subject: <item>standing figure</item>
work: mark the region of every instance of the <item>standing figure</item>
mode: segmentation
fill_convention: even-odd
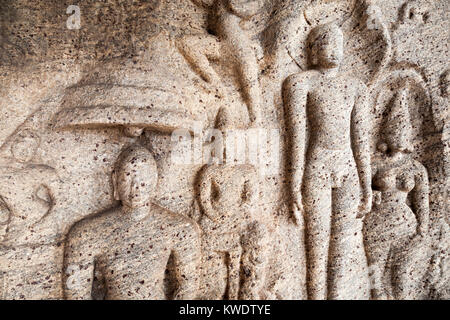
[[[202,268],[204,268],[203,277],[205,293],[204,299],[243,299],[247,300],[260,299],[265,279],[265,270],[267,257],[266,252],[268,248],[266,228],[261,218],[256,216],[258,192],[256,186],[257,179],[256,172],[251,165],[209,165],[201,172],[199,201],[203,214],[199,223],[203,233],[202,242],[203,259]]]
[[[370,210],[372,200],[369,137],[369,114],[366,98],[366,88],[360,81],[345,75],[339,74],[339,68],[343,55],[343,33],[337,25],[331,23],[314,27],[308,38],[308,45],[311,70],[289,76],[283,85],[283,97],[291,133],[291,187],[293,203],[292,207],[297,223],[301,223],[303,212],[306,225],[306,245],[308,269],[307,285],[310,299],[363,299],[368,297],[368,277],[361,232],[362,224],[360,216]],[[306,126],[310,129],[307,136]]]
[[[175,214],[152,203],[150,199],[157,184],[157,168],[153,156],[147,149],[136,145],[128,148],[121,153],[113,173],[114,197],[122,202],[120,207],[81,221],[73,226],[66,241],[64,268],[66,274],[65,281],[65,298],[70,299],[89,299],[99,297],[106,299],[166,299],[164,279],[169,259],[173,259],[176,285],[175,299],[192,299],[196,297],[198,286],[198,274],[197,269],[200,257],[200,242],[198,229],[192,221],[180,215]],[[92,292],[102,287],[103,292]]]
[[[412,141],[412,128],[407,103],[407,90],[403,90],[397,97],[382,130],[384,140],[379,146],[383,154],[373,163],[374,209],[366,215],[363,229],[366,251],[373,281],[373,299],[410,299],[408,286],[414,287],[414,283],[421,280],[416,273],[404,272],[398,273],[392,266],[410,263],[415,251],[425,251],[417,241],[410,242],[418,234],[417,240],[423,240],[427,233],[429,222],[429,192],[427,172],[422,164],[411,157],[413,150]],[[426,270],[426,265],[421,268],[415,263],[414,269]],[[408,196],[411,201],[411,208],[407,203]],[[400,266],[397,271],[403,271],[404,267]]]
[[[222,81],[214,69],[210,64],[209,60],[224,57],[231,58],[231,62],[235,67],[240,82],[243,88],[244,98],[248,106],[250,121],[255,125],[260,119],[261,91],[259,81],[259,68],[256,50],[248,34],[241,26],[242,21],[251,19],[255,15],[263,8],[263,0],[193,0],[195,3],[205,7],[209,10],[209,28],[213,35],[201,35],[187,36],[181,40],[179,47],[186,60],[191,64],[195,71],[199,73],[202,78],[216,87],[223,98],[227,98],[225,94],[222,90]]]

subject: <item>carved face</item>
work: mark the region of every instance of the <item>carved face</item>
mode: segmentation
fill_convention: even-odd
[[[37,134],[30,130],[24,130],[18,134],[13,143],[11,147],[11,152],[14,158],[18,161],[23,163],[31,161],[33,158],[39,145],[39,138]]]
[[[136,208],[148,203],[157,184],[157,173],[156,164],[151,154],[147,151],[142,151],[143,148],[135,149],[131,148],[124,151],[126,155],[119,158],[119,162],[114,171],[112,177],[114,188],[114,199],[122,201],[122,204],[132,208]]]
[[[217,221],[221,218],[223,219],[228,218],[230,215],[239,214],[244,221],[244,214],[252,214],[255,207],[258,195],[257,184],[256,185],[257,177],[254,168],[248,165],[238,165],[234,166],[220,165],[212,165],[207,168],[203,174],[201,183],[200,200],[201,204],[206,215],[212,220]]]
[[[343,59],[343,33],[337,25],[331,24],[329,25],[320,26],[312,30],[310,38],[310,48],[311,62],[313,66],[320,66],[330,68],[338,67]]]
[[[405,132],[402,132],[399,128],[398,130],[391,132],[387,134],[385,139],[389,150],[392,152],[408,152],[412,151],[413,147],[412,147],[410,130],[405,130]]]

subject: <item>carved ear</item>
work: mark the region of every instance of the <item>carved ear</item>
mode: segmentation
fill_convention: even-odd
[[[5,225],[10,222],[9,221],[11,217],[11,211],[10,209],[0,194],[0,225]]]

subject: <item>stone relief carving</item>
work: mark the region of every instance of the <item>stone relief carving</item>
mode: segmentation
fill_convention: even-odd
[[[257,175],[255,169],[246,165],[228,166],[210,165],[201,170],[199,198],[200,204],[203,214],[198,222],[203,234],[202,241],[204,280],[208,289],[203,298],[210,298],[221,299],[225,297],[229,299],[259,299],[262,293],[265,277],[265,270],[267,257],[268,235],[264,222],[258,215],[258,202]],[[218,281],[212,280],[225,270],[225,280],[222,284]]]
[[[364,298],[367,290],[364,277],[364,267],[360,269],[345,265],[352,260],[363,262],[365,258],[361,245],[362,239],[359,216],[370,210],[371,197],[370,182],[370,155],[368,133],[370,131],[368,106],[365,101],[365,86],[357,80],[339,75],[339,67],[343,54],[343,35],[338,26],[333,24],[325,24],[312,29],[309,40],[311,70],[288,77],[285,86],[285,101],[292,128],[292,197],[295,215],[304,215],[306,226],[306,240],[309,269],[308,276],[309,296],[314,299],[346,298],[346,290],[356,298]],[[346,276],[362,279],[360,283],[354,281],[357,291],[339,283]],[[305,138],[306,120],[311,128],[307,142]],[[351,274],[351,269],[360,273],[359,277]],[[358,197],[361,188],[362,199]]]
[[[220,0],[214,1],[193,0],[201,6],[206,6],[209,12],[208,25],[209,29],[213,34],[185,37],[180,42],[180,48],[183,54],[193,67],[196,72],[200,74],[203,79],[215,86],[222,98],[226,99],[227,95],[222,89],[223,87],[222,81],[219,76],[210,64],[208,59],[226,59],[236,65],[237,78],[238,78],[244,91],[244,96],[248,106],[250,121],[257,125],[260,117],[258,114],[261,102],[261,93],[258,76],[259,72],[258,60],[256,49],[251,40],[241,26],[242,22],[251,18],[260,11],[263,6],[263,0],[246,1],[234,0]]]
[[[196,226],[183,216],[177,215],[152,203],[150,198],[157,183],[157,169],[152,154],[141,146],[131,146],[121,153],[113,173],[114,198],[121,201],[120,207],[77,223],[70,231],[67,238],[64,263],[66,276],[65,283],[65,297],[69,299],[81,299],[92,298],[96,271],[100,274],[99,278],[105,282],[103,296],[107,299],[165,299],[163,280],[169,259],[173,254],[177,287],[173,299],[193,299],[198,289],[198,276],[195,271],[199,264],[200,252],[199,233]]]
[[[19,28],[24,18],[37,9],[37,18],[59,27],[66,8],[39,9],[40,1],[23,7],[24,0],[6,1],[0,15],[10,14],[0,33],[0,298],[10,299],[448,299],[450,293],[448,194],[449,157],[448,92],[448,9],[445,1],[410,0],[385,3],[375,0],[216,0],[156,1],[128,7],[108,1],[96,6],[90,1],[80,4],[83,17],[80,31],[47,33],[55,42],[34,38]],[[111,16],[115,18],[117,31],[105,24]],[[105,33],[111,41],[102,43],[100,33]]]
[[[381,299],[413,299],[418,290],[413,283],[421,279],[421,272],[426,269],[426,259],[427,247],[429,223],[429,191],[427,171],[423,165],[411,157],[410,153],[415,152],[412,143],[412,129],[408,106],[409,90],[405,88],[395,97],[382,130],[383,141],[379,145],[381,155],[374,159],[373,171],[374,209],[365,217],[363,230],[366,250],[374,281],[374,297]],[[413,260],[418,253],[421,260]],[[417,268],[419,264],[424,264],[424,268]],[[416,266],[408,265],[412,263]]]

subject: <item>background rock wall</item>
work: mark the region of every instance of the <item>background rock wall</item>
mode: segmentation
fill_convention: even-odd
[[[156,198],[159,205],[172,211],[194,218],[198,213],[195,184],[200,164],[174,168],[167,163],[169,136],[159,136],[150,131],[138,138],[124,136],[120,128],[113,127],[77,128],[55,128],[55,116],[69,105],[68,89],[101,80],[128,85],[155,83],[179,83],[196,102],[186,105],[189,111],[207,115],[206,126],[213,127],[221,101],[212,89],[202,90],[202,82],[178,51],[175,42],[189,35],[208,34],[208,11],[187,0],[80,1],[40,0],[0,0],[0,161],[1,167],[0,195],[7,197],[18,216],[39,212],[37,200],[26,194],[27,187],[32,194],[44,178],[51,189],[52,212],[40,226],[24,225],[25,233],[2,243],[7,248],[24,248],[17,254],[6,249],[0,261],[3,273],[15,271],[9,277],[14,285],[26,283],[25,289],[10,289],[4,298],[61,298],[62,251],[67,232],[78,221],[116,205],[112,192],[111,172],[120,150],[137,140],[154,151],[160,175]],[[336,9],[312,9],[305,11],[310,6],[328,5],[334,1],[265,0],[262,12],[245,23],[243,27],[260,46],[260,79],[263,100],[262,123],[264,128],[280,129],[282,139],[278,150],[281,164],[279,172],[261,177],[259,212],[268,225],[271,236],[266,285],[267,297],[278,299],[306,299],[306,269],[303,227],[292,222],[289,210],[290,200],[285,142],[288,136],[281,94],[282,83],[290,75],[306,68],[305,40],[314,20],[325,21],[329,15],[344,20],[345,56],[342,73],[359,77],[371,90],[373,114],[380,119],[397,92],[399,79],[412,83],[411,96],[409,105],[414,131],[414,158],[427,168],[430,187],[430,242],[433,249],[428,260],[434,277],[416,298],[447,298],[450,278],[448,267],[449,231],[448,189],[449,173],[448,76],[449,0],[429,1],[337,1]],[[216,68],[224,77],[225,86],[236,92],[242,90],[226,64],[217,63]],[[65,13],[69,5],[78,5],[81,11],[80,29],[68,29],[67,23],[72,13]],[[24,140],[32,142],[14,154],[11,149]],[[371,141],[374,154],[379,136],[375,129]],[[41,269],[42,279],[31,281],[36,269]],[[24,256],[31,256],[32,266],[25,267]],[[21,261],[23,268],[14,267],[14,261]],[[239,93],[233,93],[234,100],[241,100]],[[236,109],[242,108],[243,103],[238,101]],[[370,6],[377,6],[380,11],[373,11]]]

